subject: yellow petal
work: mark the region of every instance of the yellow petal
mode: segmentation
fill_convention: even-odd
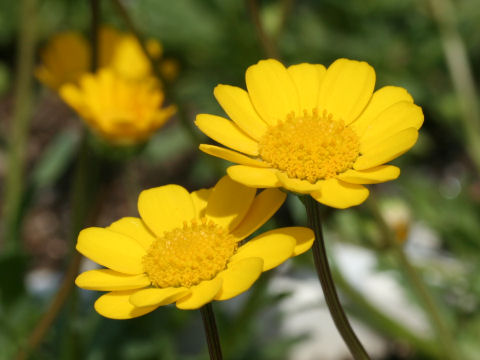
[[[213,145],[201,144],[199,147],[200,150],[206,153],[231,162],[243,165],[253,166],[260,167],[269,167],[269,165],[262,161],[257,160],[231,150]]]
[[[201,190],[194,191],[190,194],[195,210],[197,220],[198,219],[200,219],[205,216],[206,209],[208,201],[208,199],[211,193],[211,189],[199,189]]]
[[[247,213],[255,196],[256,190],[257,189],[245,186],[233,180],[227,176],[222,177],[214,187],[209,197],[206,212],[206,217],[221,226],[229,230],[233,229],[240,223]]]
[[[299,255],[309,250],[311,247],[315,238],[315,236],[312,230],[308,228],[304,227],[287,227],[285,228],[278,229],[285,233],[287,233],[291,236],[296,240],[296,244],[293,251],[292,257]]]
[[[261,234],[240,247],[235,254],[231,257],[230,262],[232,266],[239,261],[250,258],[261,258],[263,261],[263,266],[262,271],[267,271],[279,265],[292,256],[296,242],[295,238],[282,231],[284,229],[277,229]]]
[[[353,124],[350,125],[360,138],[364,133],[370,123],[380,115],[385,110],[396,103],[404,101],[406,102],[413,103],[413,99],[409,93],[404,88],[393,86],[386,86],[374,92],[370,101],[365,109]]]
[[[92,270],[84,272],[76,278],[75,283],[78,287],[89,290],[108,291],[115,291],[136,289],[145,287],[150,285],[150,281],[145,274],[133,275],[127,275],[108,269],[100,269],[98,270]]]
[[[375,148],[371,148],[358,158],[354,164],[354,169],[359,170],[363,170],[378,166],[394,159],[406,152],[415,144],[418,138],[418,130],[415,128],[408,128],[376,144]]]
[[[319,180],[313,184],[308,181],[304,180],[290,178],[285,172],[278,171],[277,176],[279,180],[284,188],[290,191],[302,194],[308,194],[312,192],[312,191],[316,191],[320,190],[323,182],[323,180]]]
[[[271,125],[275,125],[280,120],[282,121],[286,119],[287,115],[293,112],[299,114],[300,110],[297,91],[294,83],[284,66],[279,62],[272,59],[258,61],[260,62],[249,67],[246,72],[246,84],[250,98],[256,110],[263,120]]]
[[[214,300],[226,300],[232,298],[249,289],[262,273],[263,265],[263,260],[260,258],[246,258],[228,266],[226,270],[218,274],[218,275],[223,281],[222,287],[216,296]]]
[[[241,240],[247,237],[269,220],[280,207],[286,199],[286,193],[283,192],[277,189],[267,189],[262,191],[259,195],[255,197],[247,214],[242,221],[231,233],[232,235]]]
[[[167,185],[142,191],[138,200],[138,210],[144,222],[156,236],[162,236],[165,231],[169,231],[183,226],[184,221],[189,221],[195,218],[195,210],[189,193],[183,187],[176,185]]]
[[[95,227],[91,227],[81,231],[78,238],[76,249],[85,256],[97,263],[113,270],[132,275],[143,273],[142,258],[145,254],[145,249],[138,243],[129,237],[103,228]]]
[[[342,209],[361,204],[368,197],[369,193],[368,189],[361,185],[351,184],[335,179],[327,179],[323,184],[321,191],[311,193],[311,196],[317,201],[331,207]]]
[[[380,183],[396,179],[400,174],[400,170],[398,167],[390,165],[382,165],[371,169],[359,171],[351,169],[339,175],[338,174],[338,179],[349,183],[356,184],[371,184]]]
[[[84,99],[82,94],[78,87],[74,85],[70,84],[66,84],[61,86],[59,90],[59,94],[63,101],[71,107],[76,111],[79,111],[84,105]]]
[[[309,113],[318,106],[318,100],[320,85],[327,69],[322,65],[316,64],[301,63],[296,65],[289,66],[287,70],[296,86],[299,97],[300,109],[308,111]]]
[[[256,140],[260,139],[267,129],[267,125],[259,116],[253,107],[248,94],[246,91],[238,87],[227,85],[218,85],[214,90],[215,97],[229,117],[247,134]]]
[[[152,234],[141,219],[133,217],[125,217],[111,224],[107,229],[128,236],[138,242],[144,249],[148,250],[150,246],[155,239],[154,235]]]
[[[230,166],[227,170],[228,175],[234,180],[247,186],[259,188],[271,188],[280,187],[281,184],[276,175],[277,171],[276,169],[266,168],[260,168],[242,165],[237,165],[233,166]]]
[[[335,119],[342,119],[347,125],[354,121],[363,110],[371,98],[375,83],[375,73],[373,68],[365,62],[343,59],[339,59],[332,63],[328,68],[319,90],[319,107],[321,112],[325,108],[328,113],[332,114]]]
[[[390,137],[403,130],[412,127],[416,129],[419,129],[423,123],[424,118],[422,110],[420,107],[414,104],[406,102],[400,102],[391,106],[380,114],[377,118],[373,120],[367,128],[364,135],[361,139],[360,153],[364,153],[368,151],[368,149],[376,147],[376,145],[383,140]]]
[[[246,154],[255,156],[258,155],[258,143],[241,130],[238,126],[231,121],[219,116],[204,114],[199,114],[196,118],[195,123],[199,129],[209,137],[223,145]]]
[[[167,288],[151,288],[140,290],[136,292],[130,296],[130,303],[136,307],[155,306],[161,306],[170,304],[186,296],[190,293],[189,289],[181,287],[182,288],[176,288],[171,287]]]
[[[130,319],[144,315],[156,309],[159,306],[136,307],[131,304],[129,300],[130,296],[138,290],[130,290],[126,291],[110,292],[98,298],[94,305],[95,310],[102,316],[113,319]]]
[[[211,280],[202,282],[197,285],[190,287],[191,295],[182,299],[178,300],[176,303],[177,308],[181,309],[190,310],[197,309],[210,302],[213,300],[220,290],[222,285],[223,280],[218,277]]]

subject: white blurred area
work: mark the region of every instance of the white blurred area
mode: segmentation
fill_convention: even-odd
[[[306,339],[293,346],[288,358],[292,360],[340,360],[351,359],[351,355],[334,325],[324,299],[318,279],[311,273],[306,276],[295,278],[284,275],[275,276],[270,283],[270,290],[275,293],[288,291],[292,294],[280,303],[280,311],[285,315],[280,332],[286,336],[298,336],[306,333]],[[375,270],[377,258],[374,252],[361,247],[327,241],[327,247],[332,247],[332,255],[336,264],[347,281],[371,303],[381,311],[422,337],[427,337],[432,333],[423,310],[407,298],[405,291],[396,280],[393,273]],[[437,250],[438,240],[435,234],[421,224],[413,224],[409,231],[406,249],[413,262],[435,257],[437,261],[450,261],[442,258]],[[372,359],[381,359],[387,355],[391,342],[350,316],[352,326]]]

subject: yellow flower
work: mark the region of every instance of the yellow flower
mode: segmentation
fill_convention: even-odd
[[[66,32],[54,36],[41,53],[41,58],[42,64],[37,67],[35,74],[39,81],[55,90],[59,89],[61,85],[71,82],[77,82],[80,76],[89,71],[90,65],[90,48],[88,42],[81,34],[74,32]]]
[[[42,51],[41,56],[42,64],[37,67],[35,74],[40,81],[51,88],[57,90],[66,83],[77,83],[82,75],[91,71],[91,60],[92,53],[90,45],[82,34],[75,32],[66,32],[54,36]],[[152,75],[150,63],[137,40],[133,35],[122,33],[108,26],[100,28],[99,37],[99,68],[107,67],[111,68],[120,75],[132,80],[137,80]],[[161,44],[153,39],[149,39],[146,44],[148,51],[154,59],[159,60],[163,50]]]
[[[93,130],[108,141],[118,144],[131,144],[145,140],[156,130],[163,125],[166,121],[175,111],[175,107],[160,108],[164,99],[164,95],[157,85],[156,81],[151,78],[133,82],[119,76],[112,70],[106,68],[95,74],[86,74],[81,77],[78,85],[66,84],[60,90],[60,97],[80,115]]]
[[[109,291],[95,302],[95,310],[103,316],[116,319],[125,319],[140,316],[155,310],[159,306],[175,303],[178,309],[196,309],[214,300],[227,300],[249,289],[261,273],[277,266],[289,258],[307,251],[313,243],[314,235],[310,229],[302,227],[279,228],[259,235],[245,243],[245,239],[266,222],[284,202],[286,195],[277,189],[268,189],[256,195],[256,189],[244,186],[225,176],[211,189],[203,189],[190,193],[179,185],[167,185],[143,191],[139,196],[138,207],[141,218],[127,217],[115,222],[106,228],[93,227],[85,229],[80,233],[76,247],[79,252],[108,269],[86,271],[77,277],[76,284],[83,289]]]
[[[385,164],[404,153],[414,145],[418,137],[418,130],[423,122],[423,113],[405,89],[392,86],[386,86],[374,92],[375,71],[368,63],[339,58],[326,69],[323,65],[303,63],[286,68],[276,60],[268,59],[248,68],[246,72],[246,83],[248,92],[240,88],[227,85],[218,85],[214,91],[215,97],[232,121],[218,116],[203,114],[197,115],[196,124],[209,137],[234,151],[221,147],[203,144],[199,148],[206,153],[240,164],[229,167],[227,171],[231,178],[248,186],[266,188],[282,187],[295,193],[309,194],[319,202],[337,208],[345,208],[360,204],[368,197],[369,190],[361,184],[371,184],[393,180],[399,176],[399,168]]]

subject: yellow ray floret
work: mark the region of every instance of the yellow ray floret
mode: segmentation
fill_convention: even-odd
[[[87,228],[80,233],[76,248],[81,253],[106,268],[84,272],[77,277],[76,284],[83,289],[109,291],[95,302],[95,310],[103,316],[115,319],[127,319],[143,315],[154,310],[160,306],[175,303],[179,309],[196,309],[214,300],[227,300],[249,289],[262,273],[279,265],[291,257],[296,256],[306,251],[312,246],[314,235],[310,229],[302,227],[281,228],[269,231],[248,241],[245,240],[269,219],[285,201],[286,194],[277,189],[268,189],[256,194],[256,190],[237,183],[225,176],[211,189],[203,189],[190,193],[179,185],[168,185],[143,191],[139,196],[138,207],[141,218],[124,218],[105,228]]]
[[[209,154],[238,164],[227,169],[229,176],[234,180],[250,187],[263,188],[282,187],[293,192],[310,195],[318,201],[332,207],[345,208],[362,203],[369,195],[368,189],[363,185],[383,182],[395,179],[401,174],[398,168],[386,163],[405,153],[416,143],[424,118],[421,108],[414,104],[412,98],[405,89],[388,85],[374,92],[375,70],[365,62],[343,59],[338,59],[327,68],[322,65],[303,63],[286,68],[277,60],[267,59],[249,67],[245,74],[247,91],[237,87],[219,84],[214,91],[215,97],[230,119],[207,114],[198,114],[195,123],[206,135],[227,148],[203,144],[199,148]]]
[[[86,74],[80,79],[79,85],[67,84],[60,89],[60,97],[76,111],[94,131],[110,142],[118,144],[129,144],[144,141],[156,130],[164,124],[175,111],[175,107],[171,106],[161,109],[164,97],[156,82],[150,78],[140,81],[129,81],[108,69],[104,69],[95,74]]]
[[[41,52],[41,63],[35,70],[36,77],[44,84],[55,90],[59,90],[62,85],[69,83],[77,83],[84,74],[92,71],[92,50],[88,41],[81,33],[71,31],[54,35]],[[108,67],[119,75],[131,80],[137,80],[153,75],[149,60],[145,55],[139,43],[133,35],[120,32],[108,26],[100,27],[98,42],[98,68]],[[162,45],[154,39],[149,39],[146,44],[147,49],[154,60],[160,60],[162,53]]]

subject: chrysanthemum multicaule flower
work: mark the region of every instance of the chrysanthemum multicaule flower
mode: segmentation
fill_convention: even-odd
[[[249,236],[260,227],[274,214],[284,201],[286,195],[277,189],[267,189],[257,194],[255,189],[238,184],[225,175],[213,188],[189,192],[179,185],[167,185],[143,191],[139,196],[138,207],[141,218],[127,217],[115,222],[106,228],[92,227],[80,232],[76,248],[82,254],[106,268],[84,272],[77,277],[76,283],[79,287],[90,290],[109,291],[95,302],[95,311],[106,317],[116,319],[134,318],[150,312],[163,305],[175,303],[178,309],[197,309],[214,300],[227,300],[247,291],[262,273],[279,265],[289,258],[307,251],[313,243],[314,235],[310,229],[302,227],[288,227],[271,230],[246,241]]]
[[[302,63],[285,68],[278,60],[263,60],[247,69],[246,74],[247,91],[237,87],[219,84],[214,91],[215,97],[231,120],[218,116],[203,114],[197,115],[196,124],[208,136],[228,148],[202,144],[199,149],[209,154],[239,164],[228,167],[227,172],[231,178],[248,186],[263,188],[282,187],[295,193],[309,194],[319,202],[337,208],[345,208],[360,204],[368,197],[369,191],[364,185],[388,181],[397,178],[400,172],[398,167],[386,164],[404,153],[414,145],[418,137],[418,130],[423,122],[423,113],[406,90],[400,87],[386,86],[374,92],[375,71],[368,63],[339,58],[326,69],[323,65]]]
[[[42,63],[36,68],[35,75],[40,81],[54,90],[58,90],[63,85],[69,83],[77,83],[84,74],[91,71],[92,51],[88,40],[78,32],[69,31],[53,36],[41,53]],[[133,35],[120,32],[108,26],[102,26],[99,33],[99,41],[98,68],[108,67],[118,74],[128,79],[134,80],[141,79],[152,75],[150,63],[137,40]],[[154,59],[159,60],[163,50],[161,44],[153,39],[148,39],[147,44],[147,50]]]
[[[94,74],[84,74],[79,81],[79,85],[67,84],[60,89],[60,97],[80,115],[93,130],[108,141],[117,144],[131,144],[146,140],[151,134],[165,123],[175,112],[175,107],[171,105],[165,108],[161,108],[165,96],[155,80],[151,78],[133,82],[121,77],[112,70],[105,68]]]

